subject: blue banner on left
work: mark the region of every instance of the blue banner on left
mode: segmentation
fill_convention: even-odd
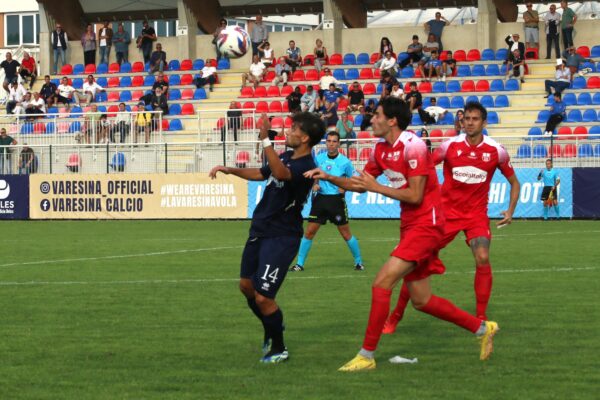
[[[29,175],[0,175],[0,219],[29,219]]]

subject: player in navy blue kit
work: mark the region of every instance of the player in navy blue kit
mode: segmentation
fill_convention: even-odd
[[[309,215],[307,228],[301,242],[296,265],[290,268],[290,271],[303,271],[306,258],[312,246],[313,239],[321,226],[329,221],[336,225],[341,235],[346,242],[354,258],[354,269],[360,271],[364,270],[358,240],[351,234],[348,222],[348,215],[344,190],[327,181],[315,181],[312,191],[317,193],[313,198],[311,210]],[[316,163],[319,168],[331,175],[341,177],[351,178],[355,171],[349,159],[345,156],[339,153],[340,137],[337,132],[332,131],[327,134],[326,141],[327,151],[319,153],[316,157]]]
[[[289,355],[283,339],[283,313],[274,299],[298,250],[303,233],[301,212],[311,190],[314,180],[303,177],[303,173],[316,167],[311,152],[313,146],[319,143],[325,132],[325,126],[319,118],[311,113],[297,113],[292,118],[292,126],[286,137],[286,146],[293,149],[278,156],[268,137],[270,125],[268,119],[264,118],[259,136],[264,150],[264,155],[268,164],[261,168],[236,168],[217,166],[210,171],[209,176],[214,179],[218,172],[234,175],[247,180],[258,181],[267,180],[264,194],[253,214],[249,235],[242,255],[240,277],[240,289],[246,298],[249,307],[262,323],[264,328],[263,356],[261,363],[279,363],[287,360]]]

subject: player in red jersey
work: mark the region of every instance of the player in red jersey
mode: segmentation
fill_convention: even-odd
[[[380,269],[372,285],[372,299],[368,325],[361,350],[355,358],[340,368],[340,371],[355,371],[375,368],[374,352],[381,336],[389,311],[392,289],[402,278],[406,283],[413,306],[419,310],[462,327],[478,335],[481,340],[480,359],[487,359],[492,351],[492,339],[498,328],[497,323],[479,319],[460,309],[447,300],[432,294],[429,277],[440,262],[437,256],[437,250],[443,237],[444,216],[441,210],[441,195],[433,162],[424,142],[411,132],[404,131],[412,118],[408,105],[400,99],[390,97],[381,101],[372,120],[374,135],[384,140],[377,143],[373,155],[360,175],[349,178],[331,176],[319,169],[306,172],[306,176],[328,181],[347,190],[362,192],[368,191],[381,194],[400,201],[402,211],[401,218],[400,243],[396,246],[387,262]],[[390,187],[377,182],[375,177],[383,174],[389,179]]]
[[[467,245],[471,248],[476,264],[474,285],[476,301],[476,314],[479,319],[487,320],[486,311],[492,289],[492,274],[489,259],[489,251],[491,235],[487,213],[490,184],[495,171],[499,169],[509,182],[511,186],[509,206],[507,211],[502,211],[503,219],[496,223],[499,228],[510,223],[519,198],[520,184],[513,170],[508,153],[500,144],[482,133],[486,125],[487,111],[480,103],[468,103],[465,109],[465,132],[443,143],[433,154],[435,164],[444,161],[444,182],[442,186],[442,202],[446,220],[444,237],[440,248],[447,246],[461,230],[465,232]],[[384,328],[385,334],[394,332],[398,323],[402,318],[409,299],[408,290],[403,284],[396,308],[389,317]],[[443,264],[438,264],[437,273],[444,273]]]

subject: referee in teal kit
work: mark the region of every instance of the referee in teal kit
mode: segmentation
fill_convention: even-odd
[[[537,180],[543,180],[544,185],[541,196],[541,200],[543,203],[544,208],[543,213],[543,219],[547,220],[550,207],[554,206],[556,216],[556,220],[560,218],[559,202],[557,196],[557,188],[560,183],[560,179],[557,173],[553,168],[553,164],[551,159],[546,159],[546,169],[540,171]]]
[[[345,191],[327,181],[320,182],[316,180],[312,191],[317,193],[313,198],[307,226],[301,242],[296,265],[291,267],[289,271],[303,271],[306,258],[311,248],[313,240],[321,225],[326,224],[328,220],[337,226],[338,230],[348,246],[354,259],[354,269],[358,271],[364,270],[358,240],[352,235],[349,226],[347,206],[345,200]],[[315,161],[317,166],[329,174],[334,176],[351,178],[355,171],[353,166],[348,158],[339,152],[340,138],[338,132],[332,131],[326,135],[326,143],[327,151],[317,155]]]

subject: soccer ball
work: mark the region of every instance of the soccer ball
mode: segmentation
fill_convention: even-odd
[[[229,26],[221,31],[217,38],[217,45],[221,54],[229,58],[238,58],[245,55],[250,47],[250,39],[248,34],[245,30],[238,26]]]

